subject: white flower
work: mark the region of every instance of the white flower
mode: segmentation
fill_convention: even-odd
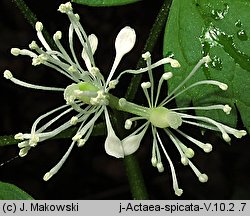
[[[79,21],[79,16],[74,13],[70,2],[60,5],[59,11],[67,14],[70,21],[69,31],[68,35],[70,54],[65,50],[60,41],[62,34],[59,30],[54,34],[53,39],[57,47],[56,51],[52,49],[45,39],[42,33],[43,25],[40,21],[36,23],[37,36],[43,47],[39,47],[34,40],[29,46],[30,49],[24,49],[12,48],[11,53],[16,56],[21,55],[26,55],[32,57],[32,65],[36,66],[42,64],[54,69],[69,78],[71,83],[66,88],[49,87],[31,84],[22,81],[15,78],[9,70],[4,71],[4,77],[17,84],[29,88],[52,91],[58,91],[64,98],[67,103],[42,115],[33,123],[30,133],[19,133],[14,137],[21,141],[18,145],[20,149],[19,155],[22,157],[26,155],[31,148],[36,146],[38,143],[55,136],[73,125],[80,123],[78,130],[73,138],[70,147],[60,161],[49,172],[44,175],[45,182],[52,177],[61,167],[64,163],[69,155],[74,145],[83,146],[90,136],[96,121],[100,115],[104,112],[106,121],[108,135],[105,143],[105,147],[111,145],[120,152],[116,157],[124,157],[124,155],[131,153],[129,145],[126,149],[121,149],[122,143],[115,133],[110,122],[107,106],[109,103],[109,98],[108,94],[109,90],[114,88],[119,80],[111,80],[117,67],[123,56],[131,50],[135,44],[136,38],[135,31],[126,25],[118,34],[115,41],[116,56],[111,70],[106,81],[96,65],[93,57],[98,45],[98,38],[93,34],[87,35]],[[82,51],[81,56],[87,69],[83,69],[77,56],[74,50],[74,36],[76,35],[82,46]],[[52,128],[57,121],[69,114],[69,119],[64,123],[58,127]],[[37,127],[40,123],[48,118],[47,123]]]
[[[181,112],[187,110],[209,110],[216,109],[221,110],[228,114],[230,113],[231,107],[228,105],[224,105],[220,104],[201,107],[185,107],[170,109],[166,108],[165,105],[184,92],[199,85],[214,85],[223,90],[227,90],[227,85],[218,81],[212,80],[204,80],[196,82],[180,90],[187,81],[192,77],[202,64],[207,64],[210,60],[209,56],[203,57],[197,64],[186,78],[162,101],[158,102],[163,82],[169,79],[173,76],[172,72],[167,72],[163,74],[159,81],[155,97],[154,92],[154,80],[152,70],[159,62],[164,63],[170,63],[172,67],[179,67],[180,65],[177,61],[170,58],[163,59],[156,63],[151,65],[151,57],[149,52],[142,54],[147,63],[147,68],[136,71],[125,71],[129,73],[140,73],[148,71],[149,77],[149,82],[143,82],[141,85],[148,102],[150,108],[143,108],[126,101],[125,99],[120,99],[120,106],[124,109],[135,109],[134,114],[140,115],[138,117],[134,117],[125,121],[125,129],[130,129],[133,121],[144,119],[146,123],[135,131],[132,135],[138,135],[138,139],[136,145],[141,141],[146,130],[150,127],[153,135],[152,146],[152,155],[151,162],[153,166],[157,168],[159,172],[164,172],[164,167],[162,162],[160,150],[162,150],[170,166],[175,194],[179,196],[183,193],[183,189],[179,188],[174,166],[167,152],[163,142],[158,132],[160,128],[167,134],[177,149],[180,155],[180,160],[183,165],[188,165],[194,172],[200,182],[205,182],[209,179],[205,173],[201,173],[196,166],[189,160],[194,156],[194,152],[192,148],[186,146],[176,135],[179,134],[202,149],[203,151],[207,153],[212,151],[212,145],[209,143],[204,143],[190,136],[179,129],[179,128],[183,123],[221,132],[223,139],[227,142],[231,141],[229,134],[234,135],[237,139],[247,134],[245,130],[237,130],[207,117],[201,116],[195,116]],[[109,151],[113,151],[110,148]],[[130,144],[133,145],[132,141]]]

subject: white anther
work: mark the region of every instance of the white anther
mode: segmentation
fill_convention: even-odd
[[[95,67],[91,67],[91,68],[89,72],[93,75],[99,77],[100,73],[100,72],[99,68]]]
[[[204,152],[208,153],[212,151],[212,145],[208,143],[204,144],[203,148]]]
[[[18,142],[18,147],[21,148],[27,147],[29,145],[27,141],[28,140],[24,141],[23,141],[19,143]]]
[[[14,139],[20,140],[24,140],[24,136],[23,133],[17,133],[14,137]]]
[[[78,133],[72,138],[73,141],[77,141],[81,139],[82,137],[82,135]]]
[[[75,13],[74,15],[78,22],[80,19],[80,18],[79,14]]]
[[[142,54],[142,58],[145,60],[149,60],[147,59],[151,58],[151,55],[149,51],[145,52],[147,53]]]
[[[208,180],[208,176],[205,174],[200,174],[198,177],[199,181],[203,183],[207,182]]]
[[[188,158],[192,158],[193,157],[195,153],[194,152],[191,148],[187,148],[187,150],[186,148],[184,152],[185,154]]]
[[[168,80],[168,79],[172,78],[173,74],[172,72],[167,72],[163,74],[162,77],[164,80]]]
[[[171,66],[171,67],[176,68],[177,68],[181,67],[180,63],[175,59],[172,59],[170,58],[169,62]]]
[[[82,147],[86,142],[86,139],[80,139],[78,140],[77,141],[77,145],[78,147]]]
[[[144,89],[150,88],[151,87],[151,83],[149,82],[143,82],[142,84],[141,82],[141,87]]]
[[[129,119],[128,118],[125,122],[125,129],[127,129],[127,130],[131,129],[132,123],[133,122]]]
[[[156,166],[159,172],[163,172],[164,171],[164,167],[162,163],[163,162],[158,162]]]
[[[220,83],[219,86],[220,89],[224,90],[224,91],[228,89],[228,85],[224,83]]]
[[[39,141],[39,139],[40,139],[38,135],[34,134],[30,139],[29,141],[29,145],[33,147],[35,147]]]
[[[241,138],[241,137],[246,135],[248,133],[244,130],[237,130],[232,134],[237,138]]]
[[[43,24],[40,22],[36,22],[35,27],[35,28],[37,32],[41,32],[43,29]]]
[[[71,126],[72,125],[76,125],[78,121],[78,117],[74,116],[73,116],[70,121]]]
[[[158,162],[156,157],[154,156],[152,156],[151,161],[152,166],[155,167],[156,167]]]
[[[36,42],[37,41],[33,41],[29,44],[29,48],[32,50],[35,50],[39,48]]]
[[[73,73],[77,72],[77,69],[73,66],[72,65],[68,68],[68,72]]]
[[[212,61],[209,55],[208,55],[204,57],[203,58],[203,59],[206,64]]]
[[[223,139],[227,142],[230,142],[231,140],[231,139],[227,133],[223,133],[222,135]]]
[[[45,63],[48,59],[44,54],[42,54],[38,56],[33,58],[32,61],[32,65],[35,66]]]
[[[56,40],[60,40],[62,37],[62,32],[61,31],[57,31],[53,36],[53,39]]]
[[[109,83],[109,89],[114,89],[118,83],[118,80],[111,80]]]
[[[174,188],[175,193],[177,196],[181,196],[183,192],[183,190],[179,188],[175,189]]]
[[[68,3],[62,4],[60,5],[58,11],[60,11],[62,13],[67,13],[73,10],[72,7],[72,6],[70,2],[66,2]]]
[[[12,48],[11,50],[11,54],[15,56],[16,56],[20,55],[21,51],[19,48]]]
[[[232,108],[228,105],[225,105],[223,109],[223,110],[226,114],[230,114]]]
[[[181,163],[186,166],[187,164],[188,166],[189,161],[187,157],[188,156],[182,156],[181,159]]]
[[[8,70],[5,70],[4,73],[4,78],[8,79],[12,79],[13,77],[12,73]]]
[[[31,147],[25,147],[21,149],[20,148],[19,155],[21,157],[22,157],[26,156],[30,148]]]

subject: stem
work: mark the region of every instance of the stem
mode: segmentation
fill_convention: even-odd
[[[166,23],[168,17],[169,11],[172,1],[173,0],[164,0],[163,4],[151,29],[147,40],[143,50],[142,53],[148,52],[146,51],[152,52],[161,32]],[[125,97],[126,99],[132,101],[134,98],[137,90],[140,84],[141,78],[142,78],[142,74],[137,74],[139,75],[134,75],[132,78]],[[145,66],[145,62],[141,57],[137,64],[137,68],[141,68]]]
[[[27,5],[24,0],[12,0],[21,12],[30,25],[34,28],[35,28],[35,25],[38,20],[36,16]],[[49,44],[49,45],[55,49],[57,49],[55,44],[53,40],[48,32],[44,27],[43,29],[43,33],[44,37]]]
[[[139,200],[148,199],[148,196],[144,181],[139,164],[135,156],[136,155],[129,155],[124,158],[124,162],[126,169],[126,171],[128,178],[130,186],[131,194],[132,192],[133,199]]]

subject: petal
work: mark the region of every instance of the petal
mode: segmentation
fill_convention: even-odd
[[[124,153],[125,156],[130,155],[137,151],[140,145],[140,143],[148,127],[147,126],[138,134],[134,135],[130,135],[122,140],[123,149]]]
[[[93,56],[97,48],[98,42],[98,38],[93,34],[92,34],[88,36],[88,39],[91,49],[92,54]],[[82,56],[82,57],[85,62],[86,66],[89,72],[91,69],[91,62],[89,57],[88,54],[84,48],[83,47]]]
[[[106,82],[106,87],[107,87],[115,71],[123,56],[131,50],[134,46],[136,39],[136,35],[134,29],[133,29],[130,27],[126,26],[119,32],[116,38],[115,43],[116,54],[114,62],[109,75]]]
[[[124,151],[123,149],[121,140],[117,137],[112,127],[109,116],[106,106],[105,108],[105,118],[106,122],[107,130],[108,135],[105,142],[105,149],[106,153],[114,157],[119,158],[123,158],[124,156]]]
[[[130,51],[134,46],[136,39],[136,35],[134,29],[128,26],[126,26],[119,32],[116,38],[115,45],[115,47],[117,55],[123,56],[124,55]]]

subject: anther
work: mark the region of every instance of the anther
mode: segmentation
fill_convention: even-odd
[[[224,91],[228,89],[228,85],[224,83],[220,83],[219,86],[220,89],[224,90]]]
[[[199,181],[203,183],[207,182],[208,180],[208,176],[205,174],[200,174],[198,177]]]
[[[35,28],[37,32],[41,32],[43,29],[43,24],[40,22],[36,22],[35,27]]]
[[[53,39],[56,40],[60,40],[62,37],[62,32],[61,31],[57,31],[53,36]]]
[[[78,121],[78,117],[74,116],[73,116],[70,121],[71,126],[72,125],[76,125]]]
[[[151,59],[151,55],[150,52],[145,52],[147,53],[142,54],[142,57],[145,61],[149,59],[150,57]]]
[[[70,2],[66,2],[68,3],[62,4],[60,5],[58,11],[60,11],[62,13],[67,13],[71,11],[72,11],[72,6]]]
[[[222,135],[223,139],[227,142],[230,142],[231,140],[231,139],[227,133],[223,133]]]
[[[158,162],[156,166],[159,172],[163,172],[164,171],[164,167],[162,163],[163,162]]]
[[[13,77],[12,73],[8,70],[5,70],[4,73],[4,78],[8,79],[12,79]]]
[[[182,67],[181,66],[180,64],[177,60],[169,58],[170,59],[169,62],[171,66],[171,67],[176,68]]]
[[[151,161],[152,166],[155,167],[157,166],[158,161],[156,157],[157,156],[152,156]]]
[[[151,87],[151,83],[149,82],[143,82],[142,84],[141,82],[141,87],[144,89],[150,88]]]
[[[124,125],[125,129],[129,130],[130,128],[131,130],[132,123],[133,122],[129,119],[128,118],[125,122],[125,127]]]
[[[183,155],[181,158],[181,162],[184,166],[188,165],[189,161],[187,157],[188,156]]]
[[[14,139],[20,140],[24,140],[24,136],[23,133],[17,133],[14,137]]]
[[[164,80],[169,80],[171,77],[172,79],[173,73],[171,72],[167,72],[163,74],[162,77]]]
[[[223,109],[223,110],[226,114],[230,114],[232,108],[228,105],[225,105]]]
[[[37,41],[33,41],[29,44],[29,48],[32,50],[35,50],[39,48],[36,42]]]
[[[16,56],[20,55],[21,51],[19,48],[12,48],[11,50],[11,54],[15,56]]]
[[[203,148],[204,152],[208,153],[212,151],[212,145],[208,143],[204,144]]]

